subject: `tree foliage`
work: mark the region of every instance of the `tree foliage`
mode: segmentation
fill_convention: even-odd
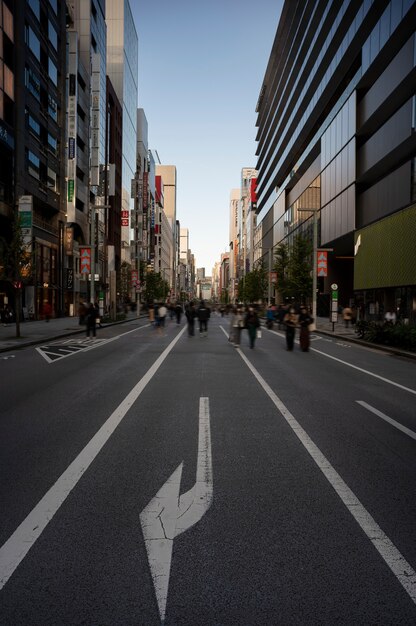
[[[312,273],[313,265],[312,260],[313,246],[310,240],[302,235],[297,235],[294,240],[291,248],[285,243],[279,245],[275,253],[275,257],[274,270],[277,274],[277,288],[280,294],[283,299],[291,298],[299,302],[305,302],[312,298],[312,286],[313,282]]]
[[[143,295],[145,302],[150,303],[159,300],[165,300],[168,294],[169,290],[169,285],[167,281],[163,279],[160,273],[150,272],[146,273]]]
[[[241,302],[255,302],[264,299],[267,293],[268,285],[268,277],[267,272],[263,264],[249,272],[242,278],[240,280],[238,284],[238,300]]]
[[[22,231],[20,218],[17,210],[13,216],[11,236],[8,240],[2,236],[0,242],[0,278],[12,285],[15,292],[15,304],[16,337],[20,337],[20,328],[21,298],[22,287],[26,284],[31,277],[32,273],[32,260],[31,243],[25,242]]]

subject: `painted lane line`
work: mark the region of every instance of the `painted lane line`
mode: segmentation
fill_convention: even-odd
[[[311,351],[315,352],[340,363],[373,377],[391,385],[392,385],[408,392],[416,395],[416,390],[412,389],[386,378],[364,369],[360,367],[344,361],[338,358],[331,355],[325,353],[315,348],[311,348]]]
[[[416,604],[416,572],[411,566],[368,512],[359,500],[287,408],[266,382],[241,350],[237,347],[236,352],[240,355],[261,386],[270,398],[300,441],[329,482],[343,503],[362,529],[387,565],[415,604]]]
[[[323,352],[315,348],[310,348],[310,350],[326,357],[334,360],[342,364],[357,370],[368,375],[383,381],[389,384],[397,387],[408,392],[416,395],[416,390],[407,387],[386,378],[364,369],[360,367],[344,361],[344,360],[338,358]],[[284,337],[285,336],[275,331],[268,331],[280,336]],[[349,347],[353,347],[352,346],[348,344]]]
[[[156,360],[146,373],[134,387],[79,454],[0,549],[0,589],[5,585],[23,559],[34,544],[82,476],[91,464],[155,374],[185,331],[185,326]]]
[[[140,520],[162,625],[165,619],[174,538],[189,529],[199,521],[210,507],[213,499],[213,480],[209,404],[209,398],[201,396],[199,406],[199,430],[196,481],[193,487],[187,492],[179,497],[183,465],[183,461],[159,490],[156,495],[143,510],[140,515]]]
[[[356,402],[368,410],[407,435],[415,440],[416,440],[416,433],[388,416],[377,409],[368,404],[364,401],[357,400]]]

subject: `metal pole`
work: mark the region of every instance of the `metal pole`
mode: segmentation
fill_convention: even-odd
[[[272,266],[272,262],[271,258],[272,248],[269,248],[269,266],[268,285],[268,303],[269,307],[271,303],[271,276]]]
[[[318,245],[317,212],[316,208],[313,213],[314,214],[313,221],[313,276],[312,287],[313,291],[312,298],[312,316],[316,324],[317,302],[317,251]]]

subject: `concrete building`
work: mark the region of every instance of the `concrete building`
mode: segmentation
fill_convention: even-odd
[[[318,277],[318,313],[328,315],[328,301],[331,283],[338,284],[340,304],[355,303],[360,313],[367,318],[380,318],[385,310],[392,307],[404,319],[416,319],[416,212],[415,157],[416,153],[415,112],[415,42],[416,4],[414,0],[398,1],[327,2],[290,0],[285,2],[257,104],[258,178],[257,237],[261,238],[262,256],[283,241],[291,245],[297,233],[312,238],[314,216],[318,223],[318,246],[331,249]]]
[[[238,260],[240,252],[239,249],[238,224],[240,193],[240,189],[233,189],[230,194],[229,217],[230,230],[229,233],[230,245],[229,268],[229,274],[228,293],[230,302],[234,303],[237,297],[238,271]]]
[[[130,265],[134,253],[134,246],[130,250],[131,234],[131,213],[134,209],[134,199],[131,192],[133,179],[135,179],[137,139],[138,61],[138,40],[129,0],[106,0],[107,48],[107,72],[122,107],[122,223],[122,260]]]
[[[164,210],[167,217],[170,221],[172,225],[173,240],[172,245],[172,257],[168,266],[172,268],[173,277],[177,275],[177,260],[178,252],[176,247],[176,243],[178,239],[176,232],[177,195],[177,174],[176,167],[172,165],[168,165],[156,164],[156,175],[162,176],[164,192]]]
[[[77,311],[79,302],[100,299],[102,308],[104,299],[104,287],[107,283],[106,209],[100,207],[105,205],[106,198],[105,186],[107,107],[106,48],[105,6],[103,0],[94,0],[90,4],[77,0],[67,0],[67,43],[68,61],[67,84],[67,152],[66,235],[67,271],[72,274],[72,289],[68,289],[66,295],[66,311],[74,315]],[[81,264],[80,256],[85,250],[89,250],[90,262],[88,268]]]
[[[65,311],[64,295],[66,278],[64,270],[65,200],[65,114],[65,75],[66,3],[37,1],[2,1],[0,7],[0,232],[7,241],[11,240],[13,223],[20,214],[27,255],[31,259],[22,281],[21,295],[24,315],[33,318],[43,317],[45,306],[51,305],[54,315],[62,315]],[[14,309],[16,292],[10,282],[0,282],[0,306],[6,304]]]

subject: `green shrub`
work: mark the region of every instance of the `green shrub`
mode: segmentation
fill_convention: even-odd
[[[360,338],[366,341],[383,345],[387,345],[404,349],[410,351],[416,351],[416,327],[404,324],[400,322],[394,325],[388,323],[384,323],[372,321],[364,321],[362,320],[356,323],[356,332]]]

